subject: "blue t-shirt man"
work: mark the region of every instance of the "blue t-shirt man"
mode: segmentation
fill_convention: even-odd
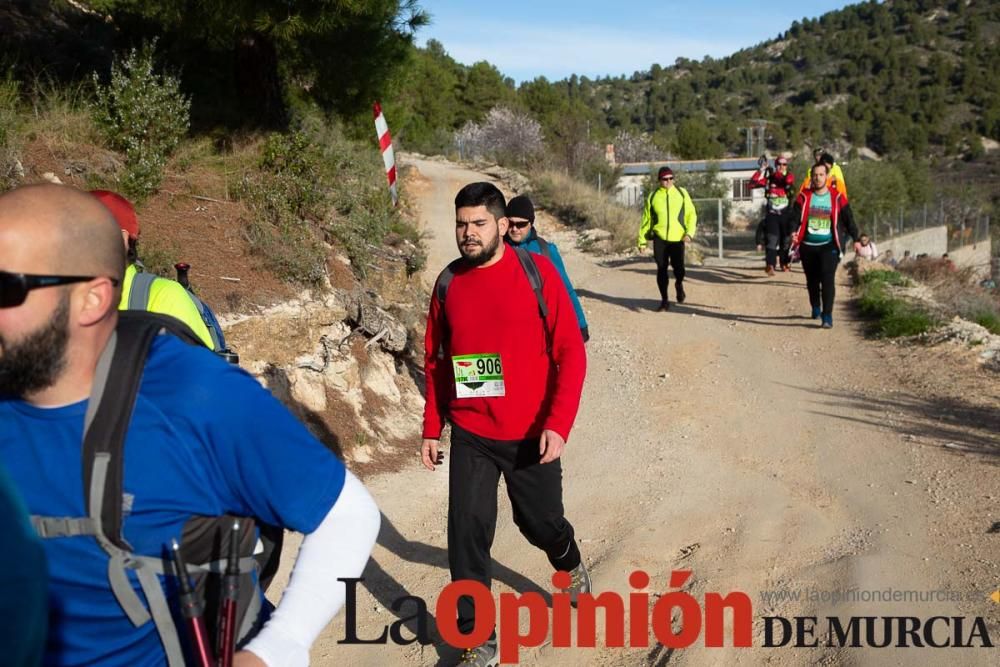
[[[255,517],[264,522],[306,533],[314,531],[338,498],[346,477],[343,464],[246,372],[225,362],[212,352],[164,334],[154,341],[146,364],[125,445],[123,487],[127,500],[122,532],[136,554],[160,558],[172,539],[179,539],[185,522],[195,515],[214,516],[226,514]],[[49,566],[50,629],[45,656],[46,664],[143,666],[165,664],[166,658],[153,622],[134,628],[110,590],[107,555],[91,536],[45,539],[44,547]],[[85,517],[81,456],[83,424],[87,400],[59,408],[39,408],[20,400],[0,399],[0,459],[16,481],[32,515]],[[145,599],[133,573],[128,574],[140,599]]]

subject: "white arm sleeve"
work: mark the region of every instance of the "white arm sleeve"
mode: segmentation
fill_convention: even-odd
[[[371,496],[362,484],[351,472],[347,471],[343,489],[334,505],[315,531],[305,536],[292,571],[289,583],[276,609],[261,631],[245,648],[260,658],[270,667],[296,667],[309,665],[310,646],[345,603],[346,587],[338,578],[361,576],[379,532],[380,512]]]

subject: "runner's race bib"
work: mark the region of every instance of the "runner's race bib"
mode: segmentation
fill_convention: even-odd
[[[505,395],[505,389],[503,371],[499,354],[471,354],[452,357],[453,367],[456,386],[456,398],[472,398],[499,397]]]

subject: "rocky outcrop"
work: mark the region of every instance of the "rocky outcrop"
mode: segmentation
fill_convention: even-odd
[[[416,442],[420,435],[423,399],[415,380],[408,331],[401,321],[376,302],[376,297],[361,290],[335,290],[318,297],[306,291],[295,299],[253,315],[245,315],[224,321],[228,343],[240,353],[241,364],[312,429],[317,436],[346,460],[360,465],[374,461],[380,452],[389,452],[397,445]]]

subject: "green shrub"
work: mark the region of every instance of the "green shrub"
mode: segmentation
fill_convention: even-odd
[[[404,257],[408,273],[419,271],[427,261],[419,232],[409,224],[391,204],[380,155],[375,145],[347,140],[337,123],[310,111],[299,123],[298,130],[285,134],[274,134],[262,145],[258,162],[247,168],[233,195],[247,203],[253,218],[245,225],[244,232],[252,250],[283,278],[297,282],[315,283],[324,276],[326,256],[323,240],[341,247],[350,259],[355,273],[363,278],[372,264],[374,251],[389,242],[398,246],[403,240],[410,241],[412,248]]]
[[[875,282],[889,285],[902,287],[909,286],[911,283],[906,277],[895,271],[887,270],[875,270],[871,271],[867,271],[861,275],[860,280],[862,285],[869,284]]]
[[[889,286],[900,286],[908,284],[907,280],[894,271],[869,271],[861,275],[858,303],[860,309],[863,314],[875,320],[873,328],[876,335],[883,337],[911,336],[926,332],[937,326],[938,322],[934,316],[917,305],[911,303],[902,298],[891,293]]]
[[[178,78],[169,75],[154,73],[155,42],[144,45],[140,50],[132,49],[123,60],[116,60],[112,65],[110,82],[103,86],[95,72],[96,100],[92,108],[94,121],[102,132],[109,146],[125,154],[125,171],[121,181],[121,188],[126,195],[140,201],[155,191],[162,180],[164,169],[168,158],[188,131],[190,102],[180,91]]]
[[[973,314],[971,319],[988,330],[993,334],[1000,335],[1000,314],[994,311],[987,311]]]
[[[246,172],[234,195],[246,202],[252,213],[251,219],[243,228],[252,253],[262,258],[266,265],[283,279],[304,284],[316,284],[325,274],[325,253],[315,224],[325,216],[326,199],[320,181],[319,150],[301,133],[280,134],[274,133],[264,142],[256,169]]]
[[[896,299],[894,307],[881,319],[878,325],[878,334],[885,337],[891,337],[912,336],[927,332],[936,327],[939,323],[936,318],[919,308]]]
[[[355,273],[362,277],[366,276],[371,265],[374,251],[386,243],[391,233],[410,241],[414,248],[405,258],[408,273],[418,271],[426,261],[419,233],[402,216],[399,209],[392,206],[381,156],[374,142],[351,141],[344,134],[339,124],[314,113],[305,118],[302,129],[321,150],[324,184],[330,189],[332,210],[326,219],[324,230],[332,242],[344,248],[352,262]],[[400,179],[397,183],[401,198],[405,199],[405,187]]]

